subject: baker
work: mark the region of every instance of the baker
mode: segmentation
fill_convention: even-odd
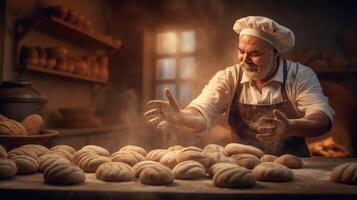
[[[186,108],[181,109],[168,89],[164,90],[168,101],[152,100],[146,103],[152,108],[144,114],[147,118],[147,122],[160,128],[167,128],[171,126],[194,133],[210,129],[215,119],[220,115],[225,114],[232,132],[232,141],[255,146],[270,154],[279,155],[288,153],[307,158],[310,154],[305,141],[306,137],[318,136],[331,130],[334,112],[328,104],[328,98],[323,94],[322,89],[316,75],[310,68],[299,63],[284,59],[280,55],[294,47],[295,37],[291,30],[266,17],[258,16],[250,16],[236,20],[233,29],[239,35],[238,48],[238,64],[226,68],[216,73],[198,96]]]

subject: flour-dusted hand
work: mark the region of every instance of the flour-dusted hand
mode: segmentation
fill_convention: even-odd
[[[167,88],[165,90],[165,94],[167,98],[167,101],[159,100],[150,100],[147,104],[151,109],[144,113],[148,124],[155,126],[160,129],[167,129],[170,127],[175,127],[175,128],[191,132],[197,132],[205,130],[206,126],[206,122],[201,113],[195,109],[188,107],[184,109],[180,109],[180,108],[175,98]]]
[[[280,140],[280,139],[288,136],[288,133],[291,127],[290,122],[290,121],[286,116],[286,115],[278,110],[274,110],[273,112],[274,118],[268,118],[264,117],[259,120],[259,123],[263,125],[257,129],[260,134],[257,134],[256,137],[260,140],[265,142],[276,141]]]

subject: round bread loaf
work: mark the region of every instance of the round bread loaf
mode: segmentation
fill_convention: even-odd
[[[0,158],[7,158],[8,156],[6,149],[1,145],[0,146]]]
[[[251,154],[234,154],[236,155],[232,155],[231,157],[234,163],[240,166],[244,167],[248,169],[252,169],[260,163],[260,159],[257,157]]]
[[[170,151],[166,154],[160,159],[160,163],[169,168],[172,169],[177,165],[177,161],[176,159],[179,152],[179,150],[177,151]]]
[[[34,159],[28,156],[27,156],[21,155],[23,156],[16,156],[12,157],[12,160],[16,163],[17,169],[17,173],[20,174],[30,174],[35,173],[39,170],[39,166],[38,162]]]
[[[128,150],[115,152],[111,157],[110,156],[111,161],[116,162],[123,162],[129,164],[130,166],[134,166],[135,164],[145,160],[145,157],[141,154],[137,152]]]
[[[190,147],[185,147],[179,150],[180,153],[188,151],[192,151],[203,152],[203,149],[200,148],[195,146],[188,146]]]
[[[210,144],[206,146],[205,146],[203,150],[204,153],[212,153],[217,152],[222,154],[226,156],[228,156],[227,152],[225,152],[224,147],[216,144]]]
[[[159,165],[161,164],[155,161],[147,160],[146,161],[142,161],[138,163],[133,166],[133,169],[135,177],[139,177],[140,175],[140,174],[144,168],[152,165]]]
[[[53,146],[50,150],[52,151],[60,149],[60,150],[64,150],[68,152],[73,155],[76,151],[74,148],[68,145],[55,145],[57,146]]]
[[[31,157],[35,159],[39,158],[38,157],[35,151],[31,148],[15,148],[11,150],[8,153],[8,158],[10,158],[10,159],[15,156],[24,155]]]
[[[78,151],[74,154],[73,155],[73,163],[77,165],[79,165],[79,161],[84,157],[88,155],[98,155],[94,150],[90,149],[82,149]]]
[[[200,163],[199,162],[190,160],[191,161],[185,161],[180,163],[175,166],[172,172],[173,172],[175,178],[178,179],[196,179],[203,178],[207,177],[207,171],[205,167]]]
[[[231,144],[227,144],[224,149],[229,155],[240,154],[245,153],[254,155],[258,157],[259,158],[264,155],[264,152],[261,150],[253,146],[236,143],[229,143]]]
[[[104,156],[109,157],[110,155],[109,151],[102,147],[95,145],[86,145],[88,146],[84,146],[81,150],[85,150],[87,149],[92,150],[97,154],[101,156]]]
[[[183,149],[184,147],[180,145],[175,145],[170,147],[166,150],[171,151],[175,151]]]
[[[8,120],[10,119],[5,116],[1,114],[0,115],[0,121]]]
[[[34,144],[27,144],[20,147],[21,148],[25,148],[25,149],[27,148],[36,153],[37,157],[39,157],[49,152],[49,149],[46,147],[42,145]]]
[[[134,151],[138,153],[139,153],[145,157],[147,155],[147,151],[144,149],[138,146],[132,145],[128,145],[123,147],[118,151],[124,151],[128,150],[130,151]]]
[[[110,162],[110,158],[103,156],[96,155],[90,154],[88,154],[88,155],[84,157],[79,161],[78,165],[84,172],[93,173],[94,173],[101,164],[108,162]]]
[[[229,163],[234,161],[230,158],[219,152],[209,152],[204,154],[209,158],[209,166],[211,166],[217,163],[224,162]]]
[[[4,158],[0,158],[0,180],[5,179],[11,178],[17,174],[17,168],[16,164],[13,160]]]
[[[27,135],[27,131],[26,130],[21,123],[18,122],[14,120],[8,119],[9,120],[4,120],[0,121],[0,135]]]
[[[174,177],[170,169],[160,164],[156,165],[151,165],[144,168],[140,174],[139,179],[142,184],[153,185],[167,185],[173,183],[174,179]]]
[[[37,159],[38,164],[39,162],[39,172],[44,172],[50,165],[54,164],[71,163],[68,159],[64,158],[54,154],[46,154]]]
[[[210,177],[213,177],[216,172],[222,169],[231,168],[237,167],[237,165],[233,163],[217,163],[213,165],[209,168],[208,172]]]
[[[38,135],[44,126],[44,122],[43,117],[37,114],[33,114],[28,116],[21,122],[24,127],[29,135]]]
[[[279,163],[286,166],[291,169],[298,169],[303,167],[303,163],[301,159],[301,158],[295,156],[290,154],[287,154],[283,155],[274,160],[274,162]]]
[[[150,160],[159,162],[162,157],[167,153],[169,152],[168,150],[164,149],[157,149],[150,151],[146,156],[146,160]]]
[[[65,158],[72,162],[73,162],[73,155],[69,152],[63,149],[57,149],[55,150],[51,150],[50,152],[51,154],[55,154]]]
[[[273,162],[263,162],[256,166],[252,171],[252,172],[256,177],[256,179],[261,181],[278,182],[292,181],[294,175],[291,169],[281,164]]]
[[[254,175],[248,170],[247,169],[242,167],[237,166],[235,167],[227,168],[223,168],[219,170],[215,173],[213,177],[213,181],[214,185],[219,187],[236,188],[248,188],[253,187],[256,183],[256,179]]]
[[[276,158],[279,158],[277,156],[271,155],[265,154],[267,155],[263,155],[260,159],[261,162],[274,162]]]
[[[47,168],[44,172],[43,176],[45,181],[45,183],[57,185],[70,185],[79,184],[84,182],[86,177],[84,173],[80,168],[73,164],[69,163],[63,163],[59,164],[53,164]]]
[[[331,181],[346,184],[357,185],[357,163],[351,162],[347,163],[345,163],[334,168],[331,173],[330,177]]]
[[[97,168],[97,169],[95,173],[97,179],[104,181],[113,182],[131,181],[134,177],[134,173],[132,168],[127,164],[122,162],[107,162],[102,164]]]
[[[185,161],[192,160],[196,161],[200,163],[206,168],[208,168],[209,164],[210,164],[210,160],[203,152],[190,150],[186,151],[183,151],[181,149],[176,158],[178,164]]]

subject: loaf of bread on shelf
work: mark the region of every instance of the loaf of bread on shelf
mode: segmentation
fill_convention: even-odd
[[[35,156],[39,157],[49,152],[49,149],[46,147],[42,145],[36,144],[25,144],[27,145],[23,145],[19,148],[28,149],[30,150],[28,151],[32,151],[37,155]]]
[[[185,161],[180,163],[176,165],[172,171],[176,179],[198,179],[207,177],[207,171],[205,167],[200,163],[196,161],[190,160],[189,161]]]
[[[87,149],[92,150],[97,154],[103,156],[109,157],[110,155],[109,151],[106,149],[102,147],[95,145],[87,145],[83,147],[82,150],[86,150]]]
[[[217,163],[219,163],[224,162],[229,163],[234,161],[229,157],[228,157],[220,152],[209,152],[204,154],[208,157],[209,161],[209,166],[211,166]]]
[[[18,147],[20,148],[15,148],[9,151],[8,154],[8,158],[10,158],[10,159],[15,156],[21,155],[25,155],[33,158],[36,159],[38,158],[37,154],[34,149],[30,148],[24,148]]]
[[[0,158],[7,158],[8,157],[6,149],[1,145],[0,146]]]
[[[4,179],[8,179],[16,175],[17,173],[17,168],[16,164],[13,160],[4,158],[0,158],[0,180]]]
[[[134,177],[134,172],[132,168],[127,164],[122,162],[107,162],[102,164],[97,168],[97,169],[95,173],[97,179],[104,181],[113,182],[131,181]]]
[[[274,162],[275,159],[279,157],[276,156],[267,154],[265,155],[263,155],[260,159],[261,162]]]
[[[175,151],[183,149],[184,147],[180,145],[175,145],[170,147],[166,150],[171,151]]]
[[[38,135],[43,128],[44,126],[44,122],[43,117],[37,114],[33,114],[28,116],[20,123],[24,126],[29,136],[30,135]]]
[[[14,120],[8,119],[10,120],[4,120],[0,121],[0,135],[27,135],[27,131],[26,130],[21,123],[18,122]]]
[[[171,169],[172,169],[176,166],[178,162],[177,159],[176,159],[179,152],[179,150],[175,150],[177,151],[170,151],[163,156],[161,158],[159,162],[165,166]]]
[[[174,179],[174,177],[171,170],[168,168],[158,163],[157,165],[151,165],[147,167],[144,168],[140,174],[139,179],[142,184],[153,185],[167,185],[173,183]]]
[[[213,165],[209,168],[208,173],[210,177],[213,177],[215,173],[221,169],[229,168],[233,168],[239,166],[233,163],[217,163]]]
[[[132,168],[134,172],[135,177],[139,177],[140,175],[140,174],[144,168],[152,165],[156,165],[160,164],[159,162],[148,160],[143,161],[139,162],[132,167]]]
[[[355,162],[347,162],[349,163],[345,163],[338,166],[333,169],[330,176],[331,181],[346,184],[357,185],[357,163]]]
[[[110,162],[110,158],[108,157],[93,154],[89,154],[85,156],[79,161],[78,166],[85,172],[94,173],[101,164],[108,162]]]
[[[183,151],[186,149],[183,149],[179,151],[176,158],[178,164],[185,161],[192,160],[196,161],[200,163],[207,169],[210,163],[210,159],[201,151],[197,151],[193,150]]]
[[[252,172],[256,177],[256,179],[260,181],[277,182],[281,182],[290,181],[293,179],[294,175],[291,169],[281,164],[274,162],[263,162],[256,166],[252,171]]]
[[[150,160],[159,162],[162,157],[167,153],[169,152],[168,150],[164,149],[155,149],[151,151],[146,155],[146,160]]]
[[[203,150],[204,153],[212,153],[217,152],[222,154],[226,156],[228,155],[225,151],[223,146],[222,146],[215,144],[210,144],[206,146],[205,146]]]
[[[39,169],[39,165],[37,161],[37,160],[28,156],[22,155],[18,156],[15,156],[11,158],[16,164],[17,168],[17,173],[20,174],[31,174],[36,173]]]
[[[287,167],[291,169],[298,169],[303,167],[303,163],[302,159],[296,156],[290,154],[286,154],[281,156],[279,156],[276,160],[275,158],[274,162],[279,163],[286,166]]]
[[[111,158],[111,161],[116,162],[123,162],[129,164],[130,166],[134,166],[135,164],[145,160],[145,157],[141,154],[135,151],[125,150],[121,150],[112,154],[110,158]]]
[[[248,188],[253,187],[256,183],[256,179],[255,177],[250,171],[243,167],[236,166],[234,167],[226,168],[222,168],[217,171],[214,175],[213,177],[213,181],[214,185],[219,187],[236,188]]]
[[[44,179],[46,184],[63,185],[72,185],[79,184],[84,182],[86,178],[85,173],[77,166],[73,164],[69,163],[62,163],[60,164],[53,164],[51,165],[47,168],[46,169],[43,174]]]
[[[138,153],[139,153],[145,157],[147,155],[147,151],[141,147],[133,145],[128,145],[123,147],[118,151],[126,151],[124,150],[134,151]]]
[[[37,161],[39,164],[39,172],[44,172],[47,168],[53,164],[72,163],[67,159],[65,158],[55,154],[45,154],[38,158]]]
[[[73,155],[76,151],[74,148],[68,145],[60,144],[61,145],[57,145],[50,148],[50,151],[59,150],[63,150],[68,152]]]
[[[237,164],[238,165],[244,167],[248,169],[252,169],[260,163],[260,159],[254,155],[250,154],[242,153],[244,154],[235,154],[231,156],[233,163]]]
[[[255,147],[250,145],[246,145],[237,143],[230,143],[225,146],[225,150],[229,155],[240,154],[245,153],[254,155],[258,157],[259,158],[265,154],[263,151]]]

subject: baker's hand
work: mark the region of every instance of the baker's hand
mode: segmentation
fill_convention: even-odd
[[[264,125],[256,129],[261,133],[256,135],[256,136],[259,140],[264,142],[277,141],[283,138],[288,136],[288,133],[291,127],[290,122],[290,121],[286,116],[286,115],[278,110],[274,110],[273,112],[274,118],[262,118],[259,120],[259,124],[263,124]]]
[[[168,88],[165,89],[165,94],[167,98],[167,101],[157,100],[152,100],[147,103],[148,106],[152,107],[152,109],[144,113],[144,115],[147,119],[147,123],[151,125],[155,126],[161,129],[166,129],[170,125],[177,125],[180,123],[181,119],[181,110],[178,105],[176,100],[172,95]]]

